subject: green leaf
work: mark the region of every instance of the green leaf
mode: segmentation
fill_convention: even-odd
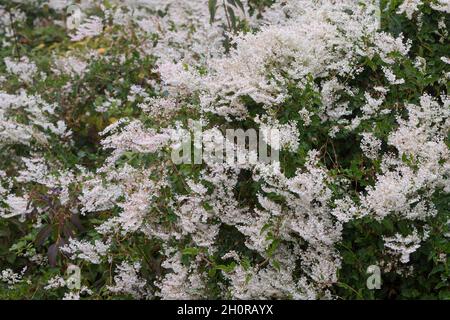
[[[236,22],[237,20],[233,9],[231,8],[233,7],[227,6],[227,10],[229,14],[233,30],[236,30]]]
[[[276,270],[280,272],[281,268],[280,264],[278,260],[273,260],[272,263]]]
[[[235,0],[236,5],[237,4],[244,14],[245,14],[245,9],[243,3],[239,0]]]
[[[215,21],[215,17],[217,6],[217,0],[208,0],[208,5],[210,16],[210,23],[213,23]]]
[[[199,254],[200,250],[197,248],[192,247],[190,248],[185,248],[183,251],[183,255],[191,255],[195,256],[195,255]]]

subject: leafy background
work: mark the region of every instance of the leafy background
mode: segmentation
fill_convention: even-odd
[[[8,9],[18,7],[27,14],[26,23],[14,23],[15,46],[0,48],[0,61],[7,57],[26,55],[36,63],[39,69],[49,74],[46,78],[39,79],[26,89],[31,93],[39,94],[47,101],[54,101],[64,106],[62,115],[73,133],[75,144],[67,147],[57,143],[46,154],[46,160],[58,160],[67,168],[75,168],[78,163],[93,169],[100,166],[106,156],[99,144],[99,134],[106,126],[123,117],[130,116],[148,121],[141,114],[135,103],[128,102],[120,108],[113,107],[104,113],[95,112],[95,106],[105,101],[104,91],[115,89],[124,102],[132,85],[143,83],[143,79],[157,79],[158,75],[151,72],[156,61],[148,56],[143,57],[133,50],[139,43],[139,39],[131,35],[114,39],[99,37],[76,43],[71,42],[63,27],[50,23],[33,26],[35,18],[46,20],[59,14],[45,6],[41,7],[2,0],[0,4]],[[436,194],[434,199],[438,212],[431,225],[430,237],[410,258],[415,272],[409,277],[394,272],[382,273],[382,286],[380,290],[370,290],[366,288],[367,267],[386,258],[380,235],[398,233],[408,234],[413,226],[390,215],[380,222],[367,218],[352,221],[345,226],[344,239],[338,248],[343,258],[342,268],[339,272],[339,281],[331,291],[341,299],[450,299],[448,257],[450,246],[445,235],[448,231],[450,194]],[[102,215],[78,217],[66,212],[55,202],[44,227],[38,231],[30,227],[29,222],[21,222],[16,219],[0,219],[0,269],[11,268],[16,271],[28,265],[29,283],[23,282],[11,288],[0,282],[0,299],[57,299],[62,292],[42,290],[49,278],[64,271],[69,261],[57,253],[56,249],[63,236],[96,236],[89,231],[103,220]],[[427,62],[426,74],[419,73],[408,58],[395,66],[394,71],[405,79],[405,83],[388,93],[385,103],[393,105],[402,100],[417,104],[423,91],[437,95],[447,92],[450,84],[437,81],[448,67],[439,58],[450,54],[449,36],[442,37],[436,27],[441,17],[425,5],[421,11],[423,24],[419,30],[416,22],[396,13],[401,0],[382,0],[381,5],[381,29],[396,35],[402,34],[413,43],[410,56],[423,56]],[[347,143],[355,138],[356,132],[339,134],[332,145],[327,143],[327,132],[318,119],[313,119],[312,130],[303,133],[297,154],[281,154],[285,171],[293,173],[297,167],[304,164],[307,150],[324,147],[329,156],[324,161],[336,176],[344,175],[353,181],[355,193],[374,182],[376,163],[368,166],[357,145]],[[80,53],[93,48],[101,53],[106,50],[112,55],[126,53],[126,63],[117,64],[99,60],[89,65],[89,71],[72,86],[69,96],[60,94],[67,79],[50,73],[50,56],[78,49]],[[161,273],[160,244],[135,234],[118,248],[117,261],[124,257],[144,257],[145,263],[142,272],[146,279],[153,279]],[[225,30],[250,32],[248,25],[234,14],[241,8],[240,1],[219,2],[211,0],[204,8],[210,12],[212,22],[216,18],[215,11],[225,9],[228,13],[227,21],[222,22]],[[114,298],[105,290],[111,272],[102,265],[92,265],[83,269],[83,277],[96,290],[91,298],[98,299]],[[313,89],[307,89],[297,92],[291,87],[291,99],[280,117],[286,120],[298,117],[294,106],[301,104],[315,109],[320,101]],[[370,82],[383,82],[382,61],[374,60],[361,61],[364,71],[351,83],[363,89]],[[221,229],[223,253],[234,247],[244,248],[243,239],[237,231],[230,227]],[[221,294],[214,281],[221,276],[218,270],[226,270],[234,266],[213,259],[210,271],[210,297],[215,298]],[[33,267],[20,253],[31,249],[48,255],[52,266],[48,268]],[[243,176],[240,185],[242,197],[254,198],[259,188]],[[0,163],[7,163],[11,147],[17,155],[27,155],[29,151],[21,146],[1,146]],[[377,121],[379,138],[386,138],[392,127],[393,119],[386,116]],[[250,7],[256,15],[272,2],[268,0],[249,0]],[[17,79],[3,83],[3,91],[14,92],[25,85]],[[42,197],[49,192],[35,185],[36,201],[55,201],[51,198]],[[179,166],[180,175],[195,176],[197,168]],[[197,254],[199,249],[187,247],[183,252],[187,261]],[[0,64],[0,74],[6,74],[5,65]],[[259,107],[249,102],[249,110]],[[444,262],[438,257],[443,254],[447,256]],[[148,158],[131,161],[152,161]],[[7,174],[14,175],[14,167]],[[450,23],[446,15],[447,28]]]

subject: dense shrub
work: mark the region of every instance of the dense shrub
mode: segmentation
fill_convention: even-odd
[[[449,0],[363,1],[350,0],[224,1],[147,0],[137,1],[8,0],[0,3],[0,298],[85,299],[205,299],[373,299],[450,298],[448,254],[450,185],[449,118],[450,43],[448,34],[450,6]],[[257,129],[263,134],[278,128],[281,133],[279,146],[272,144],[272,153],[279,148],[279,161],[268,163],[233,163],[209,161],[206,151],[202,163],[175,163],[172,150],[194,131],[196,123],[202,123],[204,151],[214,148],[206,139],[224,137],[228,128]],[[81,288],[68,283],[67,269],[74,265],[81,269]],[[381,272],[381,289],[368,288],[366,280],[378,266]]]

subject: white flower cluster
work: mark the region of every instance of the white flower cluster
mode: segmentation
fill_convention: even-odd
[[[28,267],[24,267],[20,272],[21,273],[15,273],[12,269],[8,268],[1,271],[0,276],[0,281],[4,282],[5,283],[11,288],[15,287],[13,286],[24,281],[23,277]],[[31,282],[27,279],[27,283]]]
[[[138,273],[141,267],[140,263],[135,263],[131,264],[125,261],[124,261],[117,267],[116,272],[114,279],[115,284],[113,286],[109,286],[108,290],[114,293],[131,294],[135,298],[144,298],[150,294],[145,290],[146,285],[146,281],[140,278]]]
[[[421,242],[427,239],[428,236],[426,232],[422,237],[418,235],[417,229],[414,232],[408,236],[404,236],[397,234],[392,237],[383,237],[384,242],[384,246],[395,255],[400,255],[400,261],[403,263],[408,263],[410,260],[410,255],[416,251],[420,246]]]
[[[107,255],[110,244],[108,243],[104,243],[101,241],[95,240],[94,244],[89,243],[86,241],[79,241],[74,239],[70,239],[68,244],[60,249],[70,255],[72,259],[78,259],[85,260],[93,264],[97,264],[101,263],[101,260],[103,256]]]
[[[22,57],[19,61],[15,61],[7,56],[4,61],[8,72],[17,76],[23,81],[28,83],[32,81],[33,76],[37,73],[37,69],[36,65],[32,62],[29,61],[28,57]]]
[[[23,88],[16,92],[0,91],[0,147],[25,146],[29,152],[11,151],[11,170],[0,171],[0,218],[38,216],[37,230],[51,214],[68,239],[57,248],[72,260],[80,259],[87,264],[108,264],[111,280],[106,287],[109,293],[137,298],[188,299],[208,298],[208,272],[219,272],[221,297],[237,299],[309,299],[334,298],[329,289],[337,282],[342,259],[338,246],[342,242],[345,225],[361,217],[378,221],[391,217],[426,226],[408,235],[382,236],[386,250],[405,264],[427,238],[427,220],[438,214],[432,197],[438,192],[450,193],[450,152],[447,144],[450,127],[450,97],[420,93],[417,101],[388,102],[392,92],[405,85],[407,77],[396,66],[399,61],[407,61],[423,74],[427,69],[426,61],[410,59],[412,43],[402,35],[395,36],[379,30],[377,1],[331,0],[302,0],[280,1],[261,13],[261,18],[241,16],[254,29],[245,33],[224,32],[223,26],[210,20],[204,1],[112,1],[108,8],[96,2],[82,1],[80,8],[86,9],[97,5],[103,16],[89,16],[68,34],[72,42],[90,41],[96,37],[112,42],[135,37],[140,45],[127,44],[128,49],[144,60],[153,60],[152,79],[140,79],[121,90],[106,86],[104,99],[95,99],[83,84],[83,78],[101,62],[120,69],[126,65],[129,53],[104,53],[105,49],[51,56],[51,72],[66,82],[60,93],[60,103],[50,103]],[[214,149],[206,143],[208,138],[220,136],[223,125],[253,124],[259,128],[264,140],[287,158],[268,164],[234,164],[209,161],[207,155],[190,168],[175,165],[167,155],[184,128],[193,130],[189,120],[200,120],[205,127],[203,144],[195,140],[193,146]],[[63,102],[75,93],[78,104],[88,103],[97,114],[97,122],[82,129],[98,148],[99,160],[73,164],[63,148],[77,148],[72,130],[85,124],[74,121]],[[38,66],[27,57],[17,58],[5,58],[6,78],[17,77],[27,89],[38,77]],[[63,221],[74,216],[91,221],[93,227],[80,239],[75,238]],[[348,155],[338,156],[335,147],[337,142],[358,155],[358,162],[341,171],[339,162]],[[125,249],[141,250],[139,243],[158,244],[157,255],[143,257],[140,262]],[[397,10],[411,20],[425,2],[405,0]],[[364,85],[355,80],[364,71],[363,62],[379,63],[379,77],[364,79]],[[23,276],[7,269],[2,271],[0,279],[10,285],[20,282]],[[60,12],[73,2],[64,0],[48,0],[48,7]],[[66,286],[65,280],[57,275],[43,289],[52,290]],[[364,171],[367,184],[361,187],[352,180],[356,169]],[[64,299],[79,299],[81,293],[93,294],[87,286],[78,291],[66,293]],[[439,0],[430,5],[434,10],[449,12],[448,1]],[[280,134],[275,145],[268,137],[275,128]],[[391,123],[390,131],[380,125],[386,117]],[[80,122],[89,122],[92,115],[86,112]],[[216,20],[227,19],[219,9]],[[116,120],[114,111],[128,115]],[[0,26],[6,26],[5,18],[0,13]],[[125,87],[125,79],[112,79]],[[228,244],[227,232],[236,237]],[[225,39],[229,45],[228,52],[222,48]],[[89,134],[95,125],[100,134]],[[441,63],[449,64],[448,57],[441,57]],[[66,168],[60,158],[72,163]],[[57,155],[49,160],[48,153]]]

